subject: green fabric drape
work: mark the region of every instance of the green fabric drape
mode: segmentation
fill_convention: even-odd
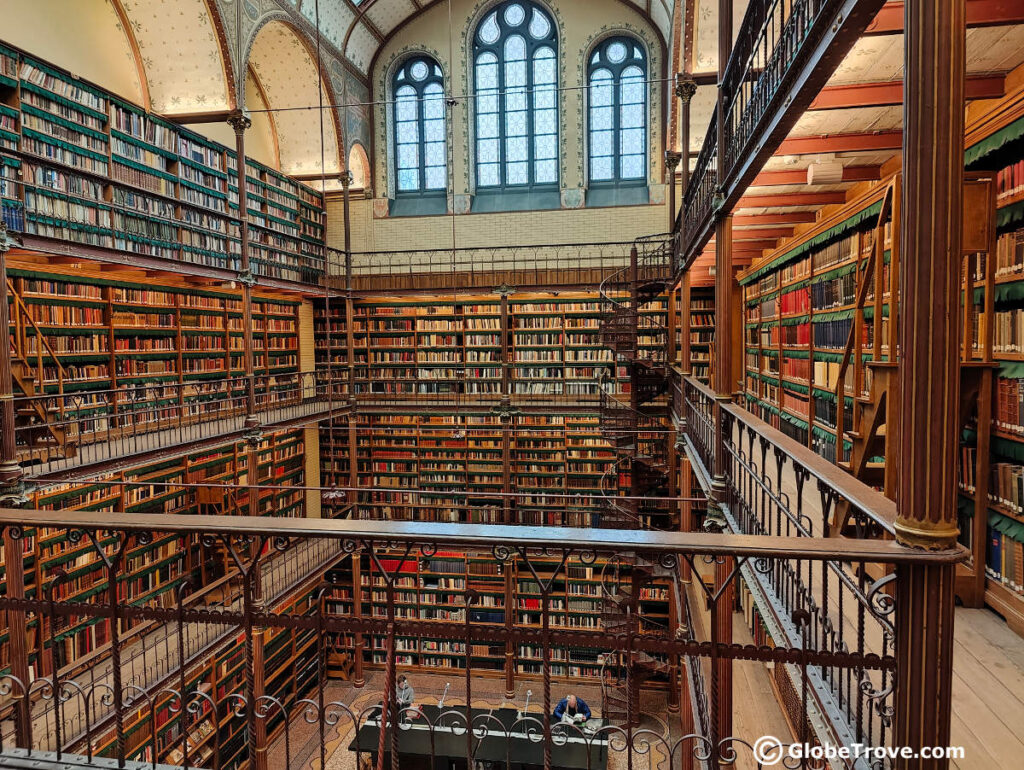
[[[30,82],[22,80],[21,85],[22,90],[27,90],[37,94],[55,102],[100,119],[105,121],[109,118],[106,113],[102,111],[98,111],[80,103],[66,98],[45,88]]]
[[[113,162],[132,168],[138,171],[162,178],[173,183],[178,182],[178,177],[146,165],[129,159],[116,154],[111,155]]]
[[[805,385],[787,380],[781,384],[784,389],[798,393],[802,395],[809,395],[810,391],[809,387]]]
[[[988,523],[992,528],[1016,541],[1024,542],[1024,523],[1004,515],[995,511],[990,511]]]
[[[999,363],[998,376],[1009,379],[1024,379],[1024,362],[1010,362],[1008,361]]]
[[[874,304],[865,305],[864,312],[864,320],[873,320],[874,312]],[[882,307],[882,316],[887,319],[890,315],[889,304],[885,303]]]
[[[790,359],[809,359],[811,353],[807,350],[790,350],[784,349],[782,352],[782,357]]]
[[[882,207],[882,200],[877,202],[854,214],[845,220],[788,251],[760,267],[742,279],[740,283],[745,285],[780,267],[808,254],[848,233],[861,225],[865,222],[877,217]]]
[[[805,314],[806,315],[788,317],[781,319],[780,324],[785,327],[801,325],[810,322],[810,314]]]
[[[127,143],[149,152],[159,155],[170,160],[182,160],[175,151],[170,151],[127,133],[121,131],[116,129],[111,129],[111,136],[118,138]]]
[[[1024,137],[1024,118],[1020,118],[1009,125],[965,149],[965,166],[969,169],[984,168],[990,156],[995,155],[1006,146]]]
[[[1001,233],[1014,228],[1024,222],[1024,199],[1013,204],[998,209],[996,222],[997,232]]]
[[[71,152],[102,162],[106,164],[107,160],[107,156],[78,146],[53,137],[45,133],[24,127],[22,129],[24,135],[51,145],[58,146]]]

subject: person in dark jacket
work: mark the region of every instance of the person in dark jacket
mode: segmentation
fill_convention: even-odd
[[[555,720],[559,720],[580,723],[585,722],[591,718],[591,710],[584,700],[572,694],[561,699],[552,713]]]

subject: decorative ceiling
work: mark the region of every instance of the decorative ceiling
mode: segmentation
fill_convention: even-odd
[[[280,21],[272,21],[261,29],[252,46],[249,61],[256,80],[273,112],[280,153],[281,172],[293,174],[339,173],[340,169],[338,135],[334,122],[334,111],[328,109],[321,111],[317,108],[320,104],[331,105],[332,97],[320,79],[316,62],[306,45],[292,28]],[[323,164],[321,164],[321,125],[323,144]]]
[[[170,115],[228,109],[234,106],[214,21],[204,0],[113,0],[122,9],[137,47],[147,80],[152,110]]]
[[[319,0],[319,10],[316,0],[299,0],[298,6],[302,15],[315,28],[318,9],[321,35],[364,77],[369,77],[369,70],[376,54],[396,29],[427,9],[446,0]],[[650,17],[655,27],[659,30],[666,45],[670,43],[672,11],[676,0],[618,0]],[[745,5],[746,0],[735,0]]]

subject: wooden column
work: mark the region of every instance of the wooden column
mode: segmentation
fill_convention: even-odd
[[[10,246],[6,228],[0,219],[0,328],[4,338],[0,346],[0,487],[18,483],[23,473],[17,460],[15,425],[15,414],[10,337],[10,318],[9,305],[10,299],[6,263],[6,256]]]
[[[724,423],[722,407],[731,401],[734,388],[732,356],[734,285],[732,215],[719,209],[715,224],[716,273],[715,278],[715,340],[712,388],[716,397],[715,409],[714,466],[709,515],[711,522],[719,527],[725,526],[719,508],[726,499],[726,462]],[[718,181],[722,180],[728,170],[725,166],[727,133],[728,95],[721,86],[732,48],[733,24],[733,0],[719,0],[718,17],[718,101],[717,105]],[[731,659],[716,658],[713,663],[711,688],[714,706],[711,716],[716,756],[712,758],[715,767],[720,763],[722,742],[732,736],[733,721],[732,716],[733,667]],[[714,606],[712,639],[719,645],[732,643],[733,583],[723,592]],[[716,562],[714,577],[716,591],[723,589],[732,573],[733,562],[732,558],[723,558]],[[720,203],[721,189],[716,192],[716,206]]]
[[[903,159],[904,202],[901,238],[900,391],[901,429],[899,455],[902,465],[898,490],[899,515],[896,525],[898,539],[907,544],[930,548],[946,548],[955,544],[957,535],[956,491],[959,391],[959,291],[962,206],[965,45],[965,0],[935,4],[922,0],[909,0],[905,5],[906,42],[905,115]]]
[[[953,548],[957,539],[956,492],[959,392],[959,280],[962,216],[965,49],[965,0],[934,3],[927,0],[906,0],[905,7],[905,44],[903,181],[900,281],[902,291],[900,321],[900,429],[897,454],[901,465],[897,493],[896,539],[904,545],[933,549]],[[895,726],[893,745],[914,747],[949,745],[951,702],[954,568],[951,564],[901,566],[897,569]],[[897,768],[945,768],[949,761],[900,758]]]

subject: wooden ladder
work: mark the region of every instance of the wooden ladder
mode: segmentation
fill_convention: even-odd
[[[8,291],[11,298],[11,326],[9,338],[11,349],[11,372],[16,394],[26,397],[16,402],[16,424],[21,440],[18,446],[18,461],[25,464],[72,457],[77,454],[78,434],[77,425],[67,420],[68,412],[65,401],[65,385],[68,378],[67,372],[11,280],[7,279]],[[48,382],[44,367],[45,360],[51,361],[56,370],[57,392],[52,399],[44,398]]]

